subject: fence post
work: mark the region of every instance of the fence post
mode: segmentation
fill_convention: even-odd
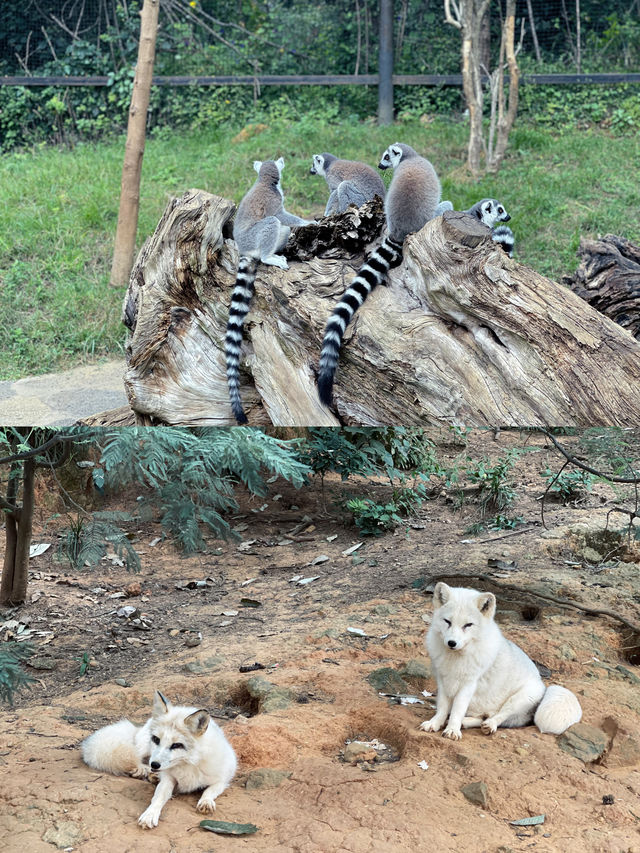
[[[388,125],[393,123],[394,106],[393,101],[393,84],[392,80],[393,70],[393,0],[380,0],[379,19],[379,58],[378,125]]]
[[[110,281],[111,286],[118,287],[126,285],[133,265],[138,218],[141,170],[145,144],[147,115],[153,71],[159,7],[159,0],[144,0],[141,16],[141,25],[138,55],[129,114],[125,152],[122,174],[120,202]]]

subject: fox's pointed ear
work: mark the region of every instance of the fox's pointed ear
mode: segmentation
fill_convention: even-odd
[[[207,729],[209,723],[210,717],[207,711],[203,709],[200,709],[187,716],[184,721],[184,723],[188,730],[195,736],[201,736]]]
[[[262,165],[262,161],[254,161],[253,164],[253,168],[258,174]]]
[[[434,588],[433,597],[435,606],[438,607],[442,606],[449,600],[451,589],[445,582],[438,582]]]
[[[155,692],[153,704],[153,716],[160,716],[168,712],[172,706],[171,702],[159,691]]]
[[[496,607],[496,599],[493,593],[484,593],[479,595],[476,600],[476,604],[481,614],[487,618],[492,619],[495,613]]]

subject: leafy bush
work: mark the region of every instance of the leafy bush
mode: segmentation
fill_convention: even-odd
[[[297,458],[298,442],[279,440],[253,428],[218,428],[198,429],[149,427],[132,428],[109,432],[100,460],[104,467],[106,484],[114,483],[120,486],[136,482],[147,489],[140,502],[160,512],[163,527],[187,553],[203,549],[205,545],[201,527],[207,527],[216,537],[237,538],[223,514],[238,510],[233,488],[242,483],[252,494],[263,496],[268,492],[264,474],[282,477],[298,488],[306,483],[309,468]]]
[[[583,497],[591,491],[595,479],[593,475],[581,469],[566,469],[559,473],[551,470],[547,467],[542,475],[549,485],[549,493],[557,496],[565,503],[577,500]]]
[[[494,461],[486,457],[472,463],[466,470],[466,475],[471,482],[478,487],[478,492],[482,514],[494,510],[503,510],[512,504],[517,494],[509,477],[512,468],[520,455],[520,451],[512,449],[508,453]]]
[[[14,692],[35,681],[23,670],[22,665],[33,653],[33,648],[27,644],[10,641],[0,644],[0,701],[12,704]]]

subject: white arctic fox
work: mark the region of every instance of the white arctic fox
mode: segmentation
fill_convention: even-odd
[[[158,690],[154,697],[152,716],[141,728],[125,719],[103,728],[88,737],[82,744],[82,758],[90,767],[118,775],[130,775],[136,777],[158,776],[158,782],[150,804],[138,819],[138,825],[148,828],[157,826],[162,809],[175,791],[179,793],[204,789],[196,808],[200,813],[215,811],[215,800],[227,787],[235,774],[237,761],[234,751],[222,731],[204,710],[192,707],[174,706]]]
[[[565,688],[555,685],[546,688],[534,663],[518,646],[504,637],[494,619],[496,600],[494,595],[466,588],[452,588],[439,581],[434,590],[434,612],[426,643],[437,682],[436,714],[431,719],[422,723],[420,728],[425,731],[439,731],[448,719],[443,736],[453,739],[461,739],[461,728],[481,727],[485,734],[494,733],[498,727],[516,727],[528,725],[532,720],[541,732],[559,734],[581,719],[582,712],[576,696]]]

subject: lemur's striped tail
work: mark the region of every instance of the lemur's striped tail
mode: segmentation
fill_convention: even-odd
[[[388,271],[402,261],[402,242],[386,237],[378,248],[371,253],[333,311],[325,330],[320,360],[317,384],[321,402],[327,406],[331,405],[333,384],[343,337],[346,329],[354,315],[374,288],[382,283]]]
[[[239,365],[243,335],[242,331],[245,318],[249,310],[254,291],[254,285],[258,263],[257,259],[249,257],[240,257],[238,267],[236,282],[232,295],[229,310],[229,316],[225,338],[225,349],[227,376],[231,407],[236,421],[241,424],[247,423],[247,418],[242,406],[239,390]]]
[[[507,253],[509,257],[513,256],[515,241],[513,231],[507,225],[498,225],[493,228],[491,233],[493,241],[497,243]]]

